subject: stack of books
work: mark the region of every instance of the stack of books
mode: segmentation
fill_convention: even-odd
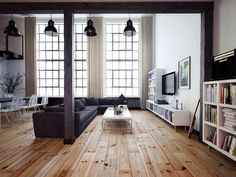
[[[209,135],[207,138],[207,140],[213,143],[214,144],[216,144],[217,134],[216,135],[216,130],[213,130]]]
[[[226,137],[225,135],[221,144],[221,149],[222,149],[228,152],[234,156],[236,156],[236,137],[235,137],[231,135],[226,135]]]
[[[222,86],[220,89],[221,94],[219,95],[221,95],[220,100],[221,103],[225,104],[229,104],[236,105],[236,85],[232,84],[228,84],[230,85]]]
[[[208,85],[206,89],[206,93],[207,93],[206,97],[207,101],[212,102],[216,102],[217,87],[216,84],[212,84],[214,85]]]
[[[214,123],[216,124],[217,116],[217,110],[215,106],[207,105],[206,106],[206,115],[205,120],[209,122]]]
[[[230,130],[235,131],[236,131],[236,110],[226,108],[222,109],[222,110],[224,118],[224,127]]]

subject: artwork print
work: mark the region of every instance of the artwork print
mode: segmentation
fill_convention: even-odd
[[[178,67],[178,76],[179,80],[178,81],[179,89],[190,89],[190,67],[191,69],[190,64],[190,56],[186,58],[180,61],[179,60]]]

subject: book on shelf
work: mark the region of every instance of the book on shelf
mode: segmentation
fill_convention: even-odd
[[[225,135],[223,138],[221,145],[221,149],[226,150],[224,151],[230,152],[231,148],[233,150],[235,147],[236,143],[233,141],[236,141],[236,137],[235,137],[231,135]]]
[[[206,105],[206,112],[205,116],[206,114],[205,120],[212,123],[216,123],[217,115],[217,110],[215,106],[210,105]]]
[[[233,137],[232,140],[230,147],[229,152],[231,155],[236,156],[236,137]]]
[[[232,85],[231,83],[230,93],[231,103],[232,105],[236,105],[236,85]]]
[[[235,131],[236,131],[236,111],[232,109],[227,108],[223,108],[225,109],[222,109],[224,120],[224,127],[230,130]]]
[[[207,138],[206,139],[214,144],[216,144],[217,135],[216,130],[215,130],[211,131],[211,132]]]
[[[220,89],[220,102],[224,104],[229,104],[236,105],[236,85],[234,84],[228,84],[230,85],[222,86]]]
[[[210,102],[216,102],[217,87],[216,84],[210,84],[212,85],[207,85],[206,92],[206,100]]]

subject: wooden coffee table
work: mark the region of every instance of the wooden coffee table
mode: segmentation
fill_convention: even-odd
[[[128,108],[124,109],[121,114],[118,114],[118,115],[114,113],[114,108],[112,107],[108,107],[104,114],[102,118],[102,129],[105,130],[121,130],[130,131],[132,134],[132,117]],[[123,126],[118,128],[117,127],[117,126]]]

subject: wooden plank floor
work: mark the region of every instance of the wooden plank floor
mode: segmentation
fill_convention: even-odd
[[[180,129],[175,132],[172,127],[161,120],[151,113],[146,111],[131,111],[133,118],[133,134],[116,131],[102,131],[101,115],[97,116],[85,131],[76,141],[73,145],[64,145],[63,140],[58,138],[35,139],[31,121],[21,124],[14,125],[10,128],[5,128],[0,130],[0,177],[11,176],[27,176],[31,177],[36,176],[40,177],[45,176],[53,176],[106,177],[181,177],[236,177],[236,163],[215,151],[208,151],[206,146],[200,143],[195,139],[187,139],[187,133]]]

